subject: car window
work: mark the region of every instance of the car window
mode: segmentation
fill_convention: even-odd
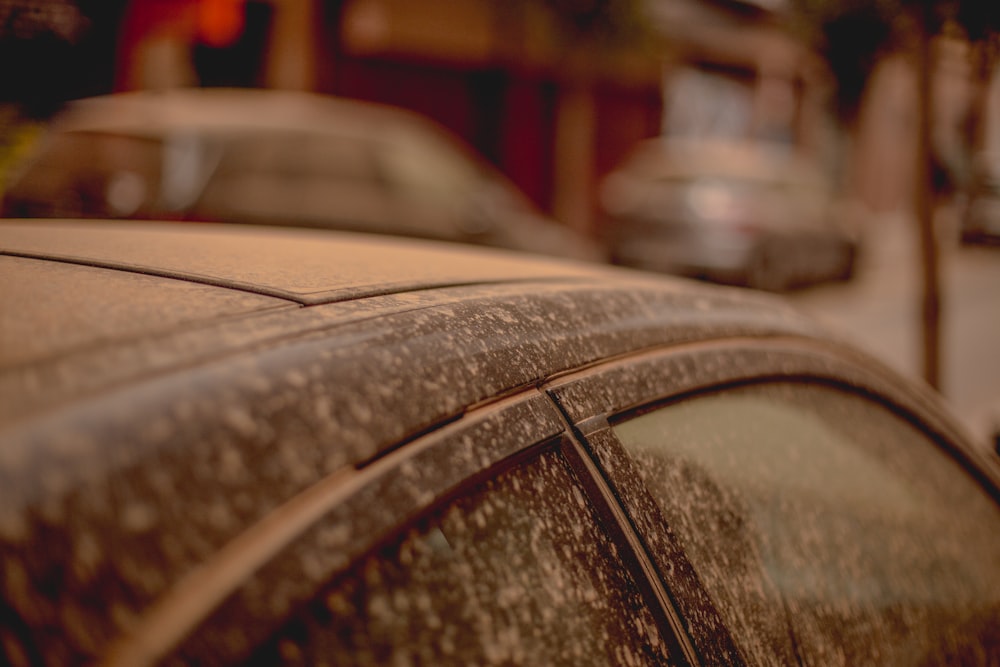
[[[441,206],[452,204],[455,200],[477,190],[484,176],[477,165],[431,131],[423,132],[416,128],[404,126],[386,129],[385,143],[381,148],[380,159],[387,178],[402,196],[428,201]]]
[[[676,402],[613,424],[612,430],[633,458],[637,469],[747,660],[753,664],[853,665],[991,664],[1000,653],[1000,513],[994,500],[924,433],[877,402],[830,386],[799,383],[764,383],[707,394]],[[671,565],[655,553],[660,568]]]
[[[145,137],[83,131],[54,133],[48,139],[43,150],[10,189],[15,202],[11,215],[50,217],[68,216],[101,217],[126,217],[144,211],[153,205],[158,197],[161,177],[162,146],[159,140]]]
[[[225,148],[217,167],[192,210],[196,216],[229,221],[263,221],[269,224],[319,223],[342,227],[356,226],[366,228],[371,220],[380,220],[385,192],[374,162],[370,142],[363,139],[317,132],[299,131],[259,131],[227,137]]]
[[[370,144],[362,139],[318,132],[296,131],[255,131],[229,137],[224,157],[219,167],[219,176],[264,174],[276,179],[311,179],[333,181],[368,181],[376,179]]]
[[[480,485],[408,529],[400,538],[367,556],[332,583],[255,655],[255,662],[318,664],[557,664],[594,665],[667,664],[671,662],[650,611],[645,606],[613,543],[600,530],[595,513],[559,452],[550,450]]]

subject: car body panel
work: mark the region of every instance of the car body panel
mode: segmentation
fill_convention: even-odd
[[[198,301],[234,308],[223,316],[148,322],[146,330],[105,331],[95,324],[86,345],[41,344],[23,363],[0,366],[0,404],[7,406],[0,415],[0,537],[4,602],[24,624],[15,636],[44,633],[31,649],[58,663],[104,657],[123,665],[148,664],[165,655],[192,660],[213,636],[236,637],[223,649],[236,655],[270,632],[281,617],[357,556],[454,491],[543,442],[574,450],[573,432],[589,437],[609,410],[750,376],[831,378],[876,393],[895,376],[833,342],[823,328],[772,297],[608,268],[526,260],[498,253],[465,251],[460,263],[446,265],[452,251],[441,247],[304,231],[82,222],[0,222],[0,261],[26,262],[37,281],[45,270],[94,272],[108,283],[146,278],[151,305],[166,291],[192,289],[180,313],[197,312]],[[56,326],[70,326],[96,298],[47,302]],[[694,579],[685,584],[682,611],[704,617],[710,607]],[[939,412],[933,396],[914,389],[896,402],[905,410]],[[22,325],[8,339],[15,348],[32,332]],[[940,432],[962,441],[942,416]],[[40,301],[31,314],[40,318],[48,305]],[[644,363],[656,372],[630,372]],[[119,651],[106,656],[106,639]]]
[[[35,354],[31,368],[14,364],[0,373],[0,386],[10,399],[1,411],[9,418],[44,410],[45,404],[107,389],[136,378],[258,346],[328,336],[331,349],[364,349],[371,345],[404,347],[415,344],[444,346],[460,368],[479,358],[491,373],[465,369],[450,381],[474,384],[469,403],[602,358],[695,335],[695,322],[711,323],[718,331],[757,333],[817,330],[814,324],[781,303],[731,292],[701,291],[679,283],[676,287],[629,272],[595,270],[581,264],[533,261],[498,252],[480,252],[470,257],[448,247],[373,239],[368,243],[350,235],[328,236],[317,232],[174,224],[6,221],[0,224],[0,252],[51,263],[50,259],[102,267],[110,274],[166,276],[221,288],[219,297],[235,290],[325,306],[271,310],[203,322],[197,327],[146,330],[146,337],[111,336],[74,354]],[[53,329],[72,325],[73,309],[48,308]],[[391,315],[361,336],[335,332],[365,329],[364,321],[378,315]],[[641,331],[628,329],[629,322],[667,308]],[[628,288],[607,288],[602,285],[611,274],[629,282]],[[252,266],[238,259],[254,248]],[[497,304],[484,315],[475,311],[488,302]],[[538,293],[531,298],[518,294],[530,287]],[[741,325],[751,313],[756,327]],[[11,339],[10,349],[28,349]],[[503,380],[515,367],[522,373]],[[470,301],[450,311],[452,302]],[[13,293],[30,288],[14,284]],[[556,336],[551,344],[538,343]]]
[[[109,271],[89,266],[0,254],[0,271],[3,286],[0,290],[0,312],[10,313],[0,331],[0,368],[27,365],[104,345],[111,340],[140,340],[149,335],[209,325],[213,321],[289,306],[284,300],[240,291],[222,290],[202,284],[131,272]]]

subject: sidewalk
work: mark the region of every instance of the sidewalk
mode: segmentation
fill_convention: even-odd
[[[922,380],[922,273],[917,221],[905,216],[885,216],[871,221],[855,279],[849,284],[820,286],[788,295],[791,301],[838,331],[900,373],[918,380]],[[985,439],[995,426],[994,421],[1000,414],[1000,249],[962,246],[955,240],[944,244],[940,251],[941,317],[941,363],[942,394],[974,435]]]

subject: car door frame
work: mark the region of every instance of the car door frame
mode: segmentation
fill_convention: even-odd
[[[652,553],[664,553],[673,565],[668,573],[653,569],[688,635],[686,641],[695,646],[696,660],[718,664],[744,664],[742,656],[716,607],[656,504],[610,424],[623,416],[706,393],[763,382],[794,381],[834,386],[882,405],[914,425],[966,471],[995,501],[1000,504],[1000,481],[960,425],[951,418],[928,388],[898,378],[890,369],[848,347],[822,341],[792,337],[766,339],[723,339],[650,350],[571,373],[550,381],[543,387],[564,415],[581,447],[592,460],[595,473],[602,478],[603,492],[612,494],[650,561]]]
[[[332,473],[290,499],[224,546],[192,575],[178,583],[138,619],[132,631],[113,645],[101,665],[153,665],[165,660],[190,660],[210,649],[212,661],[243,660],[249,647],[262,644],[286,622],[288,611],[304,605],[356,562],[392,542],[418,521],[490,479],[547,450],[556,450],[567,462],[599,519],[596,527],[614,544],[669,650],[679,665],[694,665],[693,653],[648,561],[610,493],[601,490],[602,482],[590,459],[549,397],[533,386],[493,402],[471,408],[459,418],[413,438],[370,461]],[[309,573],[303,571],[304,554],[324,554],[313,558]],[[217,642],[213,638],[243,636],[241,643]],[[258,602],[268,598],[265,610]]]
[[[776,336],[765,338],[724,338],[652,349],[601,363],[551,379],[542,386],[578,434],[587,435],[600,429],[616,416],[645,406],[677,400],[687,395],[718,390],[729,386],[766,381],[791,380],[822,383],[838,386],[882,405],[919,428],[982,485],[1000,503],[1000,472],[992,466],[967,430],[950,415],[939,396],[918,381],[905,378],[874,358],[840,343],[796,336]]]

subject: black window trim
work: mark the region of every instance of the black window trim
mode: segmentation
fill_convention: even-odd
[[[589,451],[576,433],[563,441],[561,452],[569,463],[592,505],[603,523],[599,527],[617,547],[624,563],[629,570],[668,647],[669,655],[674,656],[679,665],[688,665],[692,667],[703,664],[691,642],[675,601],[666,587],[661,582],[648,551],[625,510]]]

